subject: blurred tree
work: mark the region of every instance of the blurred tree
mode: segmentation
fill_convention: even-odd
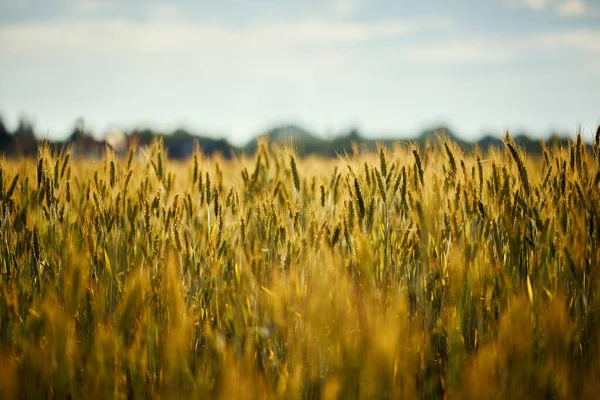
[[[131,137],[135,137],[137,140],[139,145],[149,145],[153,139],[161,136],[159,133],[147,128],[143,129],[136,129],[132,131],[129,135]]]
[[[352,140],[357,141],[362,139],[360,134],[357,128],[352,128],[349,132],[347,138],[348,140]]]
[[[83,138],[84,136],[84,122],[83,118],[79,118],[75,121],[72,132],[68,138],[68,142],[77,141]]]
[[[14,134],[15,137],[26,138],[32,138],[35,136],[34,131],[33,124],[31,120],[24,116],[20,116],[17,128]]]
[[[4,136],[8,135],[8,132],[3,122],[3,120],[1,116],[0,117],[0,137],[4,137]]]
[[[0,150],[5,150],[11,143],[13,139],[12,135],[10,133],[6,128],[3,122],[3,120],[1,116],[0,117]]]

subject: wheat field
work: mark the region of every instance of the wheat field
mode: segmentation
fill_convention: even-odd
[[[598,269],[600,260],[600,128],[591,147],[578,136],[566,147],[545,147],[541,156],[526,155],[506,133],[503,149],[464,152],[442,135],[424,148],[402,144],[373,153],[356,150],[334,160],[296,157],[292,145],[281,146],[262,141],[255,155],[228,159],[203,157],[198,150],[188,163],[170,162],[160,142],[119,157],[109,152],[100,161],[73,159],[68,149],[55,153],[42,146],[36,159],[0,160],[1,231],[0,236],[0,398],[64,398],[377,399],[593,398],[600,389],[600,307]]]

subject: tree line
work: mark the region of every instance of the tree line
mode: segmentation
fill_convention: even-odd
[[[422,148],[436,143],[438,134],[442,134],[454,141],[463,149],[468,150],[477,147],[484,152],[493,146],[500,147],[503,132],[495,135],[486,135],[474,141],[462,140],[460,136],[448,127],[440,126],[425,130],[411,138],[402,137],[394,138],[369,138],[364,136],[355,128],[331,138],[323,138],[296,125],[280,125],[260,134],[242,146],[233,145],[228,139],[195,134],[185,129],[179,129],[166,133],[147,128],[118,133],[117,144],[107,136],[97,140],[90,131],[86,130],[82,119],[77,120],[70,134],[63,140],[50,140],[43,138],[35,131],[34,124],[26,118],[21,118],[13,132],[9,131],[0,116],[0,153],[8,157],[32,156],[36,154],[39,145],[42,141],[55,149],[71,147],[76,156],[91,157],[102,157],[107,148],[111,148],[118,153],[127,149],[130,145],[145,146],[150,144],[156,139],[162,139],[166,153],[171,159],[188,159],[192,154],[196,146],[206,155],[220,154],[223,158],[230,158],[235,155],[252,154],[257,150],[259,137],[265,137],[271,142],[293,142],[300,157],[311,154],[329,157],[352,153],[357,147],[363,150],[375,150],[378,144],[390,147],[398,143],[418,143]],[[523,133],[513,135],[515,142],[530,154],[542,154],[542,141],[548,144],[567,144],[567,136],[554,134],[542,140],[533,138],[529,135]]]

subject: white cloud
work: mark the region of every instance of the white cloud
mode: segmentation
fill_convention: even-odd
[[[583,0],[504,0],[510,5],[528,8],[538,11],[545,11],[550,10],[559,16],[566,17],[581,16],[589,12],[597,14],[599,13],[597,6],[595,7],[591,4]]]
[[[600,62],[600,29],[572,29],[563,31],[551,32],[511,38],[493,36],[474,38],[465,37],[432,44],[417,44],[404,46],[398,49],[402,57],[412,61],[450,64],[495,64],[511,62],[516,62],[541,56],[555,56],[569,52],[588,56],[595,63]]]
[[[490,40],[471,40],[465,39],[458,41],[451,41],[446,43],[419,45],[410,45],[405,48],[405,54],[408,59],[421,62],[429,62],[459,64],[491,64],[508,61],[514,57],[514,52],[505,46],[490,46]]]
[[[569,0],[559,3],[556,7],[556,11],[559,15],[564,16],[576,16],[584,14],[586,10],[585,4],[580,0]]]
[[[65,4],[77,12],[84,13],[95,13],[108,10],[113,8],[118,4],[113,0],[64,0]]]
[[[547,33],[535,36],[530,41],[530,46],[534,49],[544,49],[552,51],[563,49],[578,50],[589,53],[600,55],[600,29],[593,30],[591,29],[574,29],[562,32],[555,32]]]
[[[165,19],[152,21],[107,20],[91,22],[51,22],[0,26],[0,58],[7,59],[16,56],[31,58],[37,57],[85,60],[135,60],[142,64],[175,60],[202,64],[202,70],[221,69],[225,63],[230,68],[241,68],[241,64],[252,64],[259,75],[293,79],[294,75],[307,76],[320,70],[332,71],[343,67],[356,44],[369,43],[371,49],[382,46],[392,52],[391,58],[417,63],[492,64],[504,63],[544,54],[551,55],[566,51],[590,55],[600,55],[600,30],[576,29],[509,38],[497,36],[477,37],[456,36],[451,22],[442,20],[410,21],[398,19],[374,22],[337,22],[320,19],[291,22],[274,22],[241,28],[212,25],[198,25]],[[423,42],[419,35],[432,29],[442,33],[436,42]],[[399,39],[409,37],[415,39],[386,41],[380,39]]]
[[[362,6],[363,0],[332,0],[332,7],[335,12],[339,14],[351,14],[357,12]]]
[[[356,68],[353,50],[357,44],[372,43],[376,46],[383,39],[412,37],[424,30],[448,29],[451,25],[438,20],[408,21],[398,19],[376,22],[337,22],[320,19],[285,22],[280,21],[244,27],[201,25],[164,18],[150,21],[110,20],[70,22],[51,22],[9,25],[0,26],[0,64],[11,65],[18,60],[29,69],[37,69],[36,65],[51,63],[57,71],[76,70],[86,74],[101,70],[112,71],[117,77],[132,73],[127,71],[139,71],[134,78],[156,80],[169,85],[180,85],[184,75],[189,79],[214,79],[221,81],[275,82],[288,85],[310,84],[317,79],[338,80],[348,69]]]
[[[144,3],[144,9],[145,13],[150,19],[159,20],[171,20],[180,19],[185,16],[184,12],[175,4],[162,1],[152,2]]]
[[[520,3],[524,6],[537,10],[541,10],[547,7],[552,1],[553,0],[521,0],[517,2]]]
[[[370,23],[350,22],[336,22],[319,19],[294,22],[280,22],[258,25],[247,28],[202,25],[173,21],[148,21],[106,20],[91,22],[51,22],[0,26],[0,43],[4,52],[24,53],[37,51],[50,52],[90,51],[104,53],[145,53],[168,54],[181,51],[190,52],[213,49],[225,52],[233,50],[264,48],[291,48],[304,45],[335,45],[362,42],[386,38],[407,36],[426,29],[437,29],[444,26],[443,21],[430,20],[424,21],[410,21],[398,19]]]

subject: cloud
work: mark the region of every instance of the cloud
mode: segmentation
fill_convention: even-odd
[[[561,49],[579,50],[588,53],[600,55],[600,29],[572,29],[567,31],[557,32],[551,32],[538,35],[533,37],[529,43],[532,48],[544,49],[553,51]]]
[[[196,24],[189,21],[160,18],[149,21],[139,21],[116,19],[71,22],[55,21],[5,25],[0,25],[0,65],[14,65],[15,72],[21,69],[15,62],[35,70],[37,65],[51,63],[55,71],[72,70],[87,74],[99,70],[113,71],[117,77],[135,71],[136,80],[142,76],[180,86],[182,76],[204,79],[215,76],[217,80],[276,82],[288,85],[309,84],[317,79],[337,80],[349,69],[361,69],[355,65],[365,62],[357,46],[367,50],[378,46],[390,39],[400,40],[417,37],[424,32],[450,29],[451,23],[438,19],[416,20],[393,19],[374,22],[344,22],[321,19],[308,19],[296,21],[276,21],[246,26]]]
[[[541,55],[576,54],[600,57],[600,29],[573,29],[510,37],[492,36],[464,36],[457,31],[451,21],[438,19],[418,20],[393,19],[373,22],[344,22],[321,19],[310,19],[290,22],[278,21],[243,27],[212,25],[200,25],[167,19],[136,21],[115,19],[83,22],[53,22],[7,25],[0,26],[0,38],[1,58],[7,60],[14,56],[29,59],[69,59],[102,62],[113,59],[125,63],[144,65],[184,62],[197,63],[205,71],[223,69],[241,69],[245,64],[258,75],[289,79],[321,72],[326,73],[342,70],[352,57],[380,56],[386,59],[415,63],[476,64],[499,64],[528,59]],[[433,32],[437,35],[438,40],[424,39]],[[160,7],[155,11],[164,17],[170,9],[162,12]],[[355,46],[368,45],[358,52]]]
[[[66,6],[67,6],[79,13],[88,13],[88,14],[100,12],[113,9],[117,4],[114,0],[63,0]]]
[[[357,12],[362,6],[363,0],[332,0],[332,7],[334,12],[340,14],[351,14]]]
[[[495,36],[472,38],[465,37],[457,39],[451,39],[437,43],[407,45],[398,49],[404,58],[412,61],[449,64],[498,64],[522,61],[526,59],[533,59],[543,56],[555,56],[569,52],[588,56],[595,63],[600,62],[600,29],[570,29],[561,31],[553,31],[510,38]]]
[[[167,54],[180,51],[189,52],[212,49],[226,51],[244,49],[269,48],[291,48],[304,45],[341,45],[414,35],[419,31],[439,29],[444,26],[443,21],[433,20],[425,20],[421,21],[396,19],[374,22],[337,22],[320,19],[262,24],[243,28],[214,25],[198,25],[191,23],[163,20],[137,21],[113,19],[108,20],[77,22],[48,22],[0,26],[0,42],[4,52],[9,51],[17,53],[36,51],[60,52],[77,50],[82,51],[115,52],[129,51],[133,53],[146,52]]]
[[[550,10],[559,16],[564,17],[582,16],[591,11],[597,14],[598,13],[598,9],[590,4],[581,0],[504,0],[509,4],[516,6],[523,7],[538,11],[545,11]]]
[[[459,64],[492,64],[505,62],[513,58],[514,54],[511,50],[505,46],[490,46],[490,40],[477,40],[471,41],[464,39],[465,40],[451,41],[445,43],[413,45],[408,45],[405,49],[404,55],[409,59],[414,61],[423,62]]]
[[[586,10],[585,4],[580,0],[567,0],[569,1],[564,1],[560,3],[556,6],[556,11],[559,15],[564,16],[578,16],[584,14]]]
[[[537,10],[541,10],[546,8],[552,1],[553,0],[519,0],[514,3],[516,3],[522,6],[528,7]]]
[[[161,1],[157,1],[153,2],[144,3],[144,14],[149,18],[153,20],[170,20],[181,19],[186,16],[181,8],[174,4]]]

